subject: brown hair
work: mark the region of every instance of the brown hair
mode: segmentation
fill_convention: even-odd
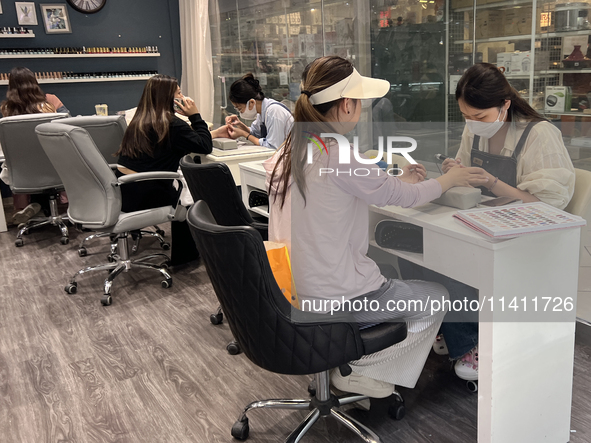
[[[294,125],[286,139],[283,150],[271,175],[270,182],[273,182],[279,168],[282,172],[279,178],[282,184],[278,187],[274,198],[280,197],[282,208],[285,202],[290,177],[293,173],[293,177],[305,202],[306,183],[305,174],[306,150],[307,146],[306,139],[301,130],[296,130],[296,123],[313,123],[317,128],[317,133],[324,132],[332,132],[325,115],[334,107],[342,103],[342,98],[326,103],[314,105],[310,102],[309,97],[335,84],[349,76],[353,71],[353,65],[346,59],[336,56],[326,56],[317,59],[307,65],[302,75],[302,93],[295,104],[294,119]]]
[[[456,100],[463,99],[467,105],[477,109],[486,109],[494,107],[501,107],[505,104],[505,100],[511,100],[511,104],[508,111],[509,120],[523,119],[529,121],[540,121],[545,120],[540,114],[531,107],[509,83],[504,75],[499,70],[496,66],[488,63],[480,63],[472,66],[464,73],[458,83],[456,91]]]
[[[46,96],[40,87],[33,72],[25,67],[16,67],[10,70],[8,88],[6,95],[6,100],[0,104],[0,111],[4,117],[18,115],[39,113],[46,112],[56,112],[54,106],[47,102]]]
[[[157,146],[162,144],[169,135],[170,124],[174,117],[174,97],[178,87],[178,83],[176,79],[167,75],[158,74],[148,80],[142,94],[141,98],[134,116],[125,132],[120,149],[115,155],[118,156],[123,155],[136,158],[143,154],[153,155],[155,137]]]

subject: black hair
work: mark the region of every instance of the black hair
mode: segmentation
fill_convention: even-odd
[[[494,107],[500,107],[504,106],[506,100],[512,100],[508,112],[510,119],[520,118],[530,121],[542,121],[546,119],[531,107],[509,83],[504,75],[495,65],[487,63],[478,63],[469,68],[463,75],[458,83],[455,95],[457,100],[462,99],[468,106],[478,109],[488,109]]]
[[[250,99],[263,100],[265,97],[258,80],[254,78],[253,73],[248,73],[240,79],[235,81],[230,87],[229,100],[233,103],[246,104]]]

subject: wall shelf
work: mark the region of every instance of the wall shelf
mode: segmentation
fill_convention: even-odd
[[[159,57],[161,53],[99,53],[97,54],[0,54],[0,59],[19,59],[32,58],[36,59],[53,58],[92,58],[111,57],[115,58],[130,57]]]
[[[475,40],[475,43],[482,43],[497,42],[513,40],[531,40],[531,35],[518,35],[516,36],[492,37],[488,38],[478,39]],[[467,40],[457,40],[452,43],[456,44],[472,44],[474,40],[471,39]]]
[[[589,74],[591,73],[591,69],[587,68],[589,69],[564,69],[548,70],[544,70],[540,71],[540,74],[549,75],[554,74],[558,75],[559,74],[578,74],[576,73],[585,74]]]
[[[78,83],[105,82],[133,81],[146,80],[153,76],[132,76],[128,77],[123,77],[103,78],[66,79],[38,79],[38,84],[55,84]],[[0,81],[0,85],[8,85],[8,80]]]
[[[0,34],[0,38],[34,38],[35,36],[35,34]]]

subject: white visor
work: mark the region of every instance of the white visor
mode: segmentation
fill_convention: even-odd
[[[389,91],[390,84],[387,80],[377,79],[361,76],[355,68],[351,75],[333,85],[321,91],[310,96],[309,100],[312,105],[316,105],[330,102],[341,98],[362,99],[370,99],[382,97]]]

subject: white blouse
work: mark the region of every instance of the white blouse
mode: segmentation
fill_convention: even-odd
[[[518,189],[530,193],[542,201],[560,209],[565,209],[574,194],[575,174],[573,165],[563,141],[561,132],[549,122],[543,121],[536,124],[532,129],[517,159],[517,174],[516,181]],[[525,124],[511,124],[506,136],[504,146],[499,155],[511,156],[526,126]],[[474,136],[468,129],[467,124],[462,135],[461,144],[456,157],[461,159],[461,164],[465,166],[471,166],[471,152]],[[479,144],[479,150],[489,153],[488,139],[481,138]]]

